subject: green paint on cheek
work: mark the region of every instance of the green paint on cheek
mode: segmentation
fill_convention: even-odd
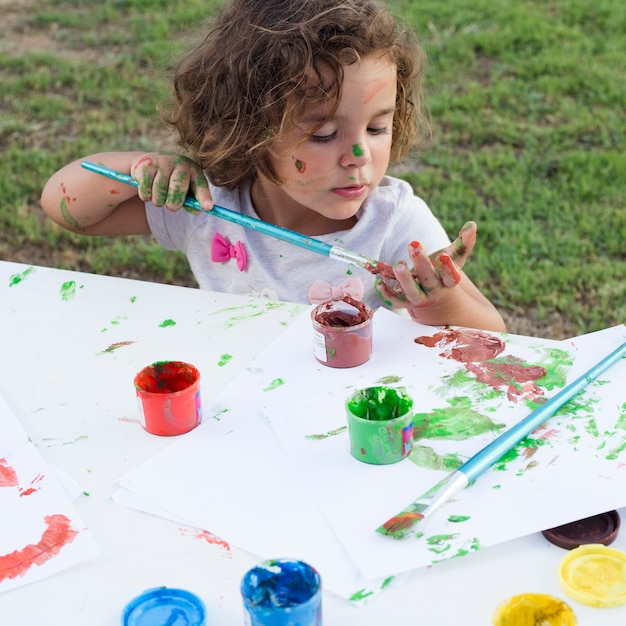
[[[356,157],[360,157],[364,155],[363,147],[359,144],[354,144],[352,147],[352,151],[354,156]]]
[[[170,319],[167,319],[165,320],[159,324],[159,327],[162,328],[174,326],[176,325],[176,322],[174,320]]]
[[[228,363],[233,359],[232,355],[226,354],[222,354],[218,363],[218,367],[222,367]]]
[[[449,522],[457,523],[466,521],[470,519],[470,516],[455,515],[451,515],[447,518]]]
[[[284,385],[284,380],[281,378],[276,378],[262,391],[271,391],[283,385]]]
[[[10,276],[9,283],[9,288],[19,284],[26,278],[35,271],[33,267],[30,267],[23,272],[19,274],[15,274]]]
[[[69,301],[74,299],[76,292],[76,285],[75,281],[68,281],[63,283],[60,289],[60,294],[63,301]]]

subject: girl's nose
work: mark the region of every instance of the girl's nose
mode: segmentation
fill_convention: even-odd
[[[343,167],[357,166],[361,166],[371,161],[371,156],[366,144],[362,143],[355,143],[348,146],[345,150],[340,162]]]

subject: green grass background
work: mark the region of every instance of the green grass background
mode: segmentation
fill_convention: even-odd
[[[392,7],[416,28],[430,59],[424,86],[435,132],[430,146],[393,171],[409,181],[435,212],[453,238],[467,219],[479,223],[479,243],[465,270],[501,310],[513,328],[560,338],[626,322],[626,62],[626,4],[621,0],[391,0]],[[163,250],[148,238],[95,239],[70,235],[43,217],[37,199],[49,175],[68,161],[98,150],[169,149],[174,143],[158,120],[157,107],[169,94],[169,72],[179,55],[199,37],[211,11],[221,3],[216,0],[41,0],[19,15],[13,14],[0,43],[0,258],[189,285],[194,283],[183,257]]]

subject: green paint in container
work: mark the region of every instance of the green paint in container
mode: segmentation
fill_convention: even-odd
[[[411,451],[413,443],[413,400],[408,394],[397,388],[382,386],[359,389],[348,398],[346,405],[351,455],[358,460],[372,464],[389,464],[397,462],[407,457]]]

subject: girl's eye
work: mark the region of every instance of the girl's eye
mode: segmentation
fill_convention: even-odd
[[[336,137],[337,134],[336,131],[332,133],[327,135],[313,135],[310,137],[311,141],[318,143],[324,143],[328,142],[332,140]]]
[[[383,135],[388,134],[390,128],[386,127],[382,127],[384,128],[367,128],[368,132],[372,135]]]

